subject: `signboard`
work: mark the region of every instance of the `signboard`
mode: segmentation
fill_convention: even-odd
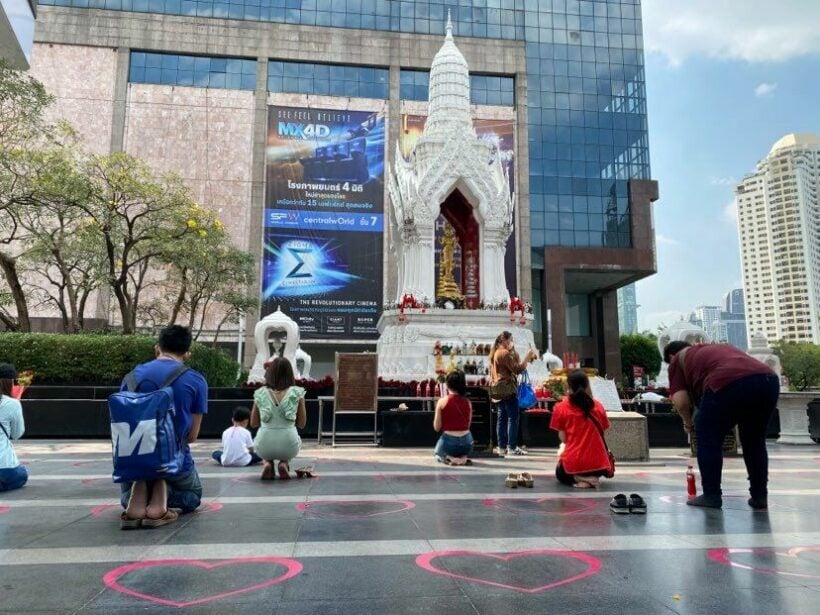
[[[263,313],[272,312],[279,306],[299,325],[302,339],[376,339],[383,293],[384,169],[385,116],[383,112],[321,109],[298,107],[270,106],[266,158],[266,199],[265,203],[262,302]]]
[[[599,377],[592,377],[590,382],[593,398],[601,403],[606,411],[623,411],[618,391],[614,381]]]
[[[500,157],[510,181],[510,190],[514,192],[514,183],[515,169],[514,162],[515,140],[515,122],[511,119],[474,119],[473,123],[477,136],[492,145],[492,155]],[[404,114],[402,118],[402,130],[400,140],[401,154],[408,159],[413,147],[423,131],[427,116]],[[518,295],[516,270],[517,266],[515,232],[513,232],[508,240],[505,258],[505,280],[511,296]],[[435,234],[436,255],[435,266],[438,272],[441,241],[445,228],[443,216],[436,221]],[[462,274],[459,267],[455,273],[459,282]]]
[[[334,401],[334,412],[349,412],[353,411],[370,412],[376,412],[378,396],[378,355],[374,353],[336,353],[336,371]]]
[[[633,378],[637,379],[641,379],[644,377],[645,371],[643,367],[639,366],[633,366]]]

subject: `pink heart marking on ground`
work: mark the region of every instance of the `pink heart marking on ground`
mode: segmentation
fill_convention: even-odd
[[[566,498],[550,496],[546,496],[541,498],[533,500],[528,499],[502,498],[489,498],[482,501],[484,505],[511,512],[521,514],[553,514],[564,515],[575,514],[596,508],[598,503],[593,500],[585,498]],[[574,503],[578,503],[581,507],[575,510],[571,510],[562,512],[555,512],[532,510],[525,510],[511,506],[506,504],[519,501],[531,501],[538,504],[547,501],[568,501]]]
[[[12,509],[8,506],[2,505],[0,505],[0,514],[3,514],[8,512]]]
[[[213,564],[198,560],[179,559],[159,560],[146,560],[121,566],[110,571],[104,575],[103,582],[110,589],[143,600],[174,607],[179,608],[216,601],[224,598],[273,586],[292,578],[302,572],[302,563],[292,559],[275,557],[252,557],[224,560]],[[180,602],[169,600],[127,588],[118,582],[121,578],[131,572],[142,569],[169,566],[192,566],[209,570],[227,566],[238,565],[242,564],[277,564],[285,567],[286,571],[280,575],[261,583],[211,595],[187,602]]]
[[[731,560],[731,555],[736,554],[773,553],[778,556],[799,559],[800,554],[810,552],[820,552],[820,546],[804,546],[789,549],[786,553],[779,552],[772,549],[753,549],[731,548],[722,548],[710,550],[707,555],[712,561],[738,568],[764,574],[790,576],[814,579],[820,579],[820,574],[808,574],[789,572],[766,567],[757,567]]]
[[[324,501],[307,502],[303,502],[296,505],[296,509],[300,511],[309,513],[317,517],[358,518],[368,518],[403,512],[412,509],[415,505],[412,501],[404,500],[356,500],[350,501],[346,500],[342,501],[336,500],[322,500]],[[328,512],[319,510],[322,506],[359,506],[372,503],[379,504],[393,504],[402,506],[400,508],[367,514],[336,512],[332,511]]]
[[[584,553],[564,550],[538,549],[511,553],[505,556],[466,550],[458,550],[431,552],[420,555],[416,558],[416,565],[429,572],[462,580],[527,593],[537,593],[582,580],[597,573],[602,565],[599,559]],[[524,587],[516,585],[500,583],[493,581],[450,572],[435,567],[433,560],[440,558],[462,556],[491,558],[503,561],[524,557],[551,556],[563,557],[569,559],[574,559],[586,564],[587,568],[583,572],[545,585],[534,587]]]

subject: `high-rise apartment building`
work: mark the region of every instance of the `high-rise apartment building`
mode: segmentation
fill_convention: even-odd
[[[808,134],[789,134],[775,143],[768,155],[758,163],[756,171],[743,179],[736,188],[736,192],[747,325],[749,336],[761,332],[770,343],[779,340],[820,343],[820,207],[817,202],[820,189],[820,136]]]
[[[34,33],[36,13],[36,0],[0,0],[0,59],[4,60],[13,68],[26,70],[29,66],[34,40]]]
[[[330,162],[336,175],[352,172],[354,161],[368,159],[370,177],[380,185],[398,155],[406,156],[425,122],[430,63],[442,45],[449,9],[455,39],[469,66],[473,116],[478,134],[497,145],[515,192],[514,232],[507,246],[507,287],[535,307],[535,339],[543,349],[551,339],[553,353],[572,351],[609,374],[620,373],[617,289],[656,272],[651,203],[658,198],[658,185],[650,179],[644,58],[640,0],[304,0],[41,0],[32,71],[57,97],[57,108],[96,152],[125,151],[143,158],[155,169],[180,173],[203,205],[217,209],[236,243],[260,261],[259,295],[265,300],[264,256],[281,252],[290,219],[277,204],[295,201],[280,191],[291,189],[282,173],[291,170],[320,177]],[[344,260],[345,272],[372,285],[357,298],[336,290],[337,314],[316,314],[314,327],[302,327],[302,344],[314,357],[331,356],[340,343],[372,347],[382,303],[395,297],[398,275],[386,189],[369,199],[377,219],[368,236],[350,232],[333,235],[333,259]],[[276,157],[296,139],[304,140],[301,160],[282,165]],[[373,310],[365,319],[345,303],[367,299]],[[328,134],[348,135],[344,143],[316,144]]]
[[[721,327],[721,308],[718,306],[699,306],[690,314],[689,321],[700,326],[713,341],[721,341],[724,336]]]
[[[626,286],[618,290],[618,313],[620,332],[622,334],[634,334],[638,332],[638,326],[636,288],[634,283]]]

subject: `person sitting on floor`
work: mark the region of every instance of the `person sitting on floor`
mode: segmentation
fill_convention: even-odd
[[[208,387],[205,377],[195,369],[189,369],[174,379],[170,386],[174,394],[174,425],[176,434],[184,446],[184,461],[178,473],[161,480],[126,482],[121,483],[121,505],[125,509],[121,516],[121,529],[131,529],[141,527],[154,528],[174,522],[178,517],[177,509],[185,513],[193,512],[201,504],[202,486],[189,445],[197,441],[203,416],[207,413]],[[193,339],[190,329],[180,325],[171,325],[161,330],[155,350],[156,359],[137,366],[133,372],[138,392],[149,392],[157,389],[159,383],[165,382],[173,373],[178,371],[189,357]],[[121,390],[128,390],[127,376],[121,386]]]
[[[472,407],[470,401],[465,397],[466,389],[466,379],[463,371],[457,370],[449,373],[446,380],[449,394],[438,401],[435,410],[433,425],[436,432],[442,432],[434,451],[437,461],[448,464],[459,465],[472,464],[467,455],[472,451],[473,439],[470,429],[472,413]]]
[[[255,391],[251,420],[251,427],[259,427],[254,443],[256,452],[264,462],[261,480],[270,480],[274,478],[273,461],[279,460],[277,469],[280,479],[290,479],[289,462],[297,456],[301,447],[301,440],[296,428],[303,429],[306,423],[305,392],[304,388],[296,386],[292,366],[288,358],[278,357],[267,367],[265,376],[266,384]]]
[[[560,449],[556,471],[556,479],[563,484],[580,488],[597,488],[600,476],[605,476],[610,468],[610,462],[602,434],[610,425],[607,415],[601,403],[592,398],[589,379],[583,371],[579,370],[570,374],[567,380],[568,395],[555,406],[549,427],[557,431],[562,444]]]
[[[259,463],[261,459],[254,451],[252,434],[248,430],[251,414],[247,408],[239,406],[234,409],[232,416],[232,426],[226,429],[222,435],[222,449],[213,452],[212,457],[219,464],[223,466],[241,467],[253,465]]]
[[[26,467],[21,464],[16,456],[11,440],[17,440],[23,435],[25,428],[21,405],[20,401],[12,397],[12,388],[17,375],[14,366],[4,363],[0,365],[0,492],[18,489],[24,486],[28,479],[28,473]]]

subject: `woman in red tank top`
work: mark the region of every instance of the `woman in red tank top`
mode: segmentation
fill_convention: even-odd
[[[470,429],[472,410],[470,402],[465,396],[466,390],[466,379],[463,371],[452,371],[447,378],[447,386],[450,393],[445,397],[440,399],[436,406],[433,424],[435,431],[442,432],[434,452],[437,461],[448,464],[459,465],[471,465],[467,455],[472,451],[473,439]]]
[[[556,477],[559,482],[580,488],[589,488],[598,487],[599,477],[605,476],[610,468],[608,453],[599,429],[606,432],[610,425],[602,404],[592,398],[589,380],[586,374],[579,370],[569,375],[568,382],[569,395],[555,406],[549,426],[558,432],[562,443],[556,469]]]

